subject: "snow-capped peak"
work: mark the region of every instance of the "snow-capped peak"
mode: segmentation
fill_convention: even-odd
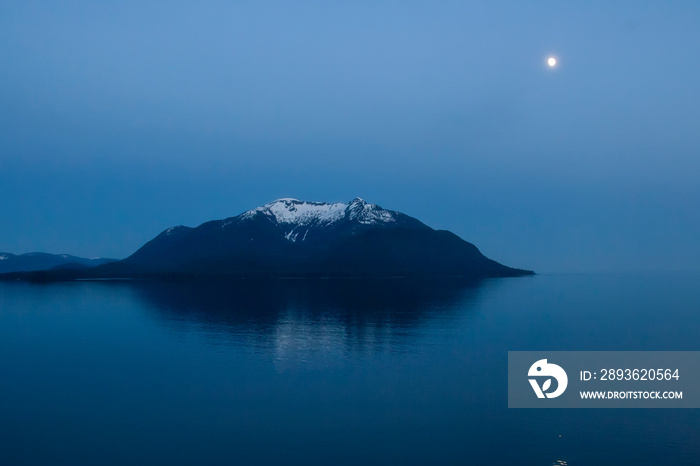
[[[169,236],[173,235],[183,230],[187,229],[187,227],[180,225],[178,226],[174,226],[167,229],[163,232],[164,235]]]
[[[289,224],[304,225],[312,223],[318,223],[322,224],[331,223],[340,219],[344,216],[347,205],[342,203],[307,202],[289,198],[280,199],[261,207],[247,213],[252,213],[261,211],[275,218],[277,224]]]
[[[369,224],[388,223],[396,221],[396,213],[385,210],[374,204],[370,204],[358,197],[349,203],[333,203],[302,201],[292,198],[282,198],[255,209],[250,210],[241,215],[241,219],[250,219],[259,214],[263,214],[284,228],[285,238],[291,241],[304,240],[312,227],[324,227],[343,219],[354,220],[363,224]]]
[[[349,219],[356,220],[363,224],[390,223],[396,221],[396,213],[391,211],[386,210],[375,204],[366,203],[362,198],[355,198],[347,207],[347,215]]]

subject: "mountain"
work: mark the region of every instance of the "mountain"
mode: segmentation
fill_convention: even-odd
[[[121,277],[175,275],[197,276],[338,277],[440,276],[493,277],[528,275],[534,272],[504,266],[483,256],[475,246],[448,231],[434,230],[413,217],[356,199],[348,203],[307,202],[285,197],[234,217],[205,223],[195,228],[180,226],[168,228],[125,260],[91,269],[94,277]]]
[[[116,261],[115,259],[105,259],[101,258],[93,259],[88,259],[64,254],[58,255],[45,253],[35,252],[25,254],[17,255],[9,253],[0,253],[0,273],[20,272],[46,270],[57,268],[66,269],[84,269]]]

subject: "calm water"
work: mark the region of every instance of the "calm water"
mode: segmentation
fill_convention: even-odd
[[[509,410],[506,406],[507,350],[700,350],[700,278],[696,275],[608,275],[604,276],[541,276],[467,283],[427,283],[395,281],[244,283],[233,287],[216,284],[75,283],[42,285],[0,283],[0,465],[222,465],[293,464],[316,465],[456,464],[501,465],[700,465],[700,410]]]

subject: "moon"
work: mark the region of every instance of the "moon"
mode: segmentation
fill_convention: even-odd
[[[549,67],[555,67],[557,63],[557,61],[555,57],[550,57],[547,59],[547,63]]]

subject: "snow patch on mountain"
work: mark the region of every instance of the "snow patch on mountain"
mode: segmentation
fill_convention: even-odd
[[[254,209],[250,210],[239,216],[241,220],[251,219],[259,215],[264,215],[283,228],[285,238],[290,241],[295,242],[299,239],[304,242],[311,228],[327,226],[344,219],[358,222],[362,224],[372,224],[391,223],[397,221],[397,213],[383,209],[375,204],[370,204],[359,198],[355,199],[349,203],[333,203],[301,201],[293,198],[283,198]],[[234,222],[233,218],[221,226],[226,226]]]
[[[300,226],[315,223],[325,224],[334,222],[343,218],[347,205],[342,203],[305,202],[289,198],[285,198],[273,202],[255,210],[262,209],[262,211],[274,217],[278,224],[295,224]]]
[[[396,221],[396,213],[394,212],[383,209],[375,204],[367,204],[364,200],[357,198],[348,205],[347,210],[349,218],[364,224],[390,223]]]

